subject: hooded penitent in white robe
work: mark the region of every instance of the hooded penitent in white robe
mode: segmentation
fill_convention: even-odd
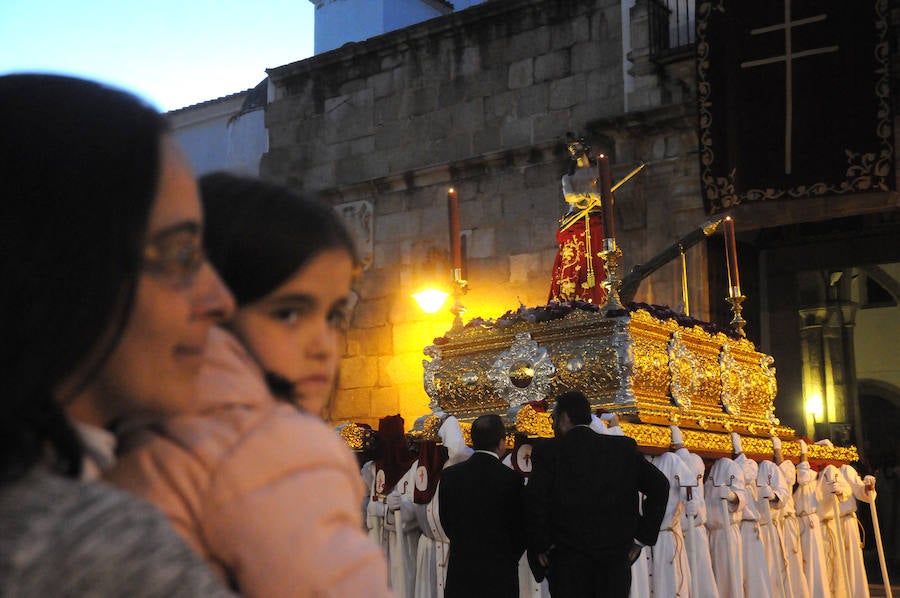
[[[851,489],[851,493],[846,500],[841,501],[840,506],[846,560],[848,571],[850,594],[855,597],[869,598],[867,575],[864,566],[859,522],[856,515],[857,509],[857,500],[872,504],[877,496],[874,488],[875,478],[867,475],[866,479],[860,478],[859,474],[852,466],[845,464],[840,467],[841,473]],[[871,489],[867,488],[867,480]]]
[[[720,598],[743,598],[742,551],[741,535],[739,527],[744,506],[747,501],[743,473],[730,458],[721,458],[712,465],[704,489],[707,512],[707,527],[709,531],[710,553]],[[730,494],[737,501],[733,504],[724,498]]]
[[[799,598],[809,598],[809,587],[804,570],[804,562],[800,538],[800,530],[793,497],[791,491],[797,479],[795,464],[788,460],[784,460],[777,466],[782,474],[782,480],[787,490],[783,507],[776,512],[775,520],[776,528],[781,538],[787,567],[786,572],[787,581],[785,586],[790,588],[794,597]]]
[[[706,597],[715,598],[719,596],[710,556],[709,539],[706,527],[707,510],[704,498],[703,476],[705,471],[705,466],[701,457],[680,447],[675,453],[687,466],[697,484],[691,490],[691,499],[685,497],[682,515],[682,527],[685,537],[686,551],[688,555],[691,580],[692,595],[696,598]],[[683,488],[689,484],[687,480],[681,480]]]
[[[449,550],[449,540],[441,525],[439,514],[439,493],[436,489],[431,500],[426,504],[414,504],[415,512],[422,534],[418,541],[416,558],[415,591],[415,598],[443,598],[446,579]],[[445,468],[468,459],[474,451],[466,445],[463,433],[455,416],[449,416],[444,421],[438,431],[441,442],[448,451],[448,458],[443,467]]]
[[[830,598],[831,594],[826,567],[821,525],[818,514],[820,500],[816,472],[812,470],[808,462],[802,461],[796,465],[797,482],[798,486],[793,495],[800,533],[801,544],[804,561],[804,571],[811,598]]]
[[[780,528],[777,522],[780,517],[790,492],[779,468],[771,461],[759,461],[756,484],[757,497],[757,508],[760,518],[760,530],[768,568],[768,573],[773,596],[777,598],[793,598],[797,595],[792,588]]]
[[[415,578],[418,540],[421,534],[413,501],[415,474],[415,462],[395,485],[384,502],[377,500],[370,500],[367,506],[367,524],[371,538],[381,545],[388,559],[390,585],[395,595],[401,598],[413,598],[415,589]],[[388,504],[391,500],[390,495],[399,495],[399,509],[391,509]],[[370,496],[375,495],[376,490],[373,486],[370,490]]]
[[[743,570],[742,569],[744,594],[756,598],[767,598],[772,596],[771,583],[769,576],[769,568],[761,537],[760,518],[757,506],[757,479],[758,465],[742,453],[735,457],[734,462],[743,471],[747,500],[742,506],[742,510],[740,527],[742,546]]]
[[[417,546],[415,589],[414,594],[416,598],[443,598],[445,584],[449,541],[440,523],[438,492],[434,492],[433,499],[426,504],[415,504],[415,510],[422,533]]]
[[[842,529],[839,515],[836,516],[835,510],[840,511],[840,502],[848,499],[851,495],[851,488],[838,468],[833,465],[828,465],[819,474],[817,483],[820,500],[818,513],[822,526],[822,533],[828,584],[833,598],[851,598],[849,578],[842,540]]]
[[[691,574],[687,557],[681,521],[685,491],[681,486],[681,480],[694,482],[692,472],[678,456],[671,452],[666,452],[652,458],[653,465],[663,473],[669,482],[669,495],[664,516],[656,543],[652,548],[651,590],[654,596],[668,596],[685,598],[690,595]]]

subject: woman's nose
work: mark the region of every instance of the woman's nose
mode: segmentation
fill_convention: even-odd
[[[200,319],[207,319],[217,322],[227,321],[232,317],[235,311],[235,302],[231,293],[215,269],[207,262],[202,269],[197,286],[197,293],[194,303],[194,317]]]

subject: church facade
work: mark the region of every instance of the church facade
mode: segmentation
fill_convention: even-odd
[[[809,28],[842,16],[772,14],[770,21],[745,25],[745,34],[778,38],[751,57],[732,57],[722,49],[735,33],[722,29],[732,2],[613,1],[510,0],[483,4],[269,70],[269,100],[265,114],[269,143],[259,167],[262,177],[320,196],[340,210],[358,238],[365,268],[358,281],[359,303],[347,341],[335,419],[373,423],[383,415],[400,412],[408,422],[429,410],[422,382],[422,349],[449,329],[453,316],[446,308],[431,316],[420,311],[409,295],[426,286],[452,288],[447,191],[457,190],[467,292],[459,297],[465,319],[498,317],[510,309],[547,303],[560,217],[566,212],[559,181],[569,166],[566,133],[584,137],[594,152],[609,155],[614,182],[644,163],[644,169],[615,193],[616,240],[622,251],[620,274],[646,261],[704,223],[730,214],[736,221],[746,332],[762,351],[775,356],[779,385],[777,415],[801,433],[861,440],[867,405],[892,417],[900,403],[900,368],[884,355],[900,348],[887,331],[899,321],[900,206],[896,190],[896,79],[889,67],[898,19],[883,1],[873,0],[861,29],[884,59],[840,93],[816,88],[817,75],[808,65],[846,55],[847,44]],[[684,310],[683,279],[692,316],[727,325],[732,315],[725,300],[729,287],[722,236],[715,235],[685,251],[685,259],[672,261],[642,282],[634,299]],[[850,154],[828,155],[829,142],[845,143]],[[825,91],[846,103],[824,105]]]

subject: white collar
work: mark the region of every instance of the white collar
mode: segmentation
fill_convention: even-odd
[[[496,453],[492,451],[486,450],[476,450],[473,452],[478,453],[482,453],[487,454],[492,456],[496,459],[499,460],[499,455]]]
[[[95,480],[100,478],[103,472],[111,468],[115,463],[116,438],[112,433],[102,428],[76,421],[72,421],[82,443],[85,452],[82,467],[82,480]]]

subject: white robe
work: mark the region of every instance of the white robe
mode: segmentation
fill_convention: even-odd
[[[831,598],[831,592],[828,579],[820,520],[818,514],[820,498],[816,472],[811,469],[808,462],[801,462],[796,466],[797,482],[798,486],[793,496],[800,532],[801,545],[804,561],[804,571],[811,598]]]
[[[743,473],[730,458],[721,458],[715,462],[711,468],[704,488],[707,511],[707,526],[709,531],[710,551],[717,586],[720,598],[743,598],[742,551],[741,535],[739,526],[744,505],[747,501]],[[719,490],[722,485],[729,486],[737,498],[737,504],[732,504],[720,497]]]
[[[439,493],[436,489],[431,501],[427,505],[415,504],[414,511],[422,534],[418,540],[415,567],[415,576],[414,593],[416,598],[443,598],[446,580],[449,551],[449,540],[441,525],[439,514]],[[444,420],[438,432],[442,444],[448,449],[448,459],[444,464],[444,468],[466,460],[474,451],[465,444],[464,436],[456,418],[451,415]]]
[[[368,501],[366,522],[371,538],[382,547],[388,561],[390,586],[398,598],[413,598],[415,589],[415,577],[418,540],[421,534],[415,512],[414,504],[412,500],[414,490],[415,462],[390,492],[398,492],[401,497],[400,509],[392,511],[380,500]],[[374,485],[377,479],[370,490],[370,497],[376,495]]]
[[[793,496],[791,492],[793,487],[797,480],[796,468],[790,460],[784,460],[778,467],[782,474],[782,481],[785,485],[786,493],[783,507],[777,511],[775,518],[776,529],[781,537],[787,567],[786,576],[786,588],[790,588],[792,595],[797,598],[809,598],[809,587],[804,570],[804,565],[800,537],[800,531]]]
[[[851,490],[844,477],[835,465],[828,465],[819,473],[818,482],[820,501],[818,512],[822,526],[823,545],[830,589],[833,598],[850,598],[849,580],[844,555],[844,548],[841,540],[843,529],[839,530],[840,518],[835,518],[835,505],[837,500],[838,510],[840,501],[845,500],[851,495]],[[833,487],[836,492],[832,492],[832,479],[834,482]]]
[[[770,460],[758,462],[758,472],[756,481],[758,498],[757,507],[760,517],[760,528],[766,560],[768,564],[768,573],[773,596],[777,598],[793,598],[796,594],[792,589],[787,560],[785,555],[783,540],[778,522],[790,492],[779,468]]]
[[[706,527],[707,513],[704,495],[703,476],[705,472],[705,465],[701,457],[691,453],[686,448],[680,448],[675,453],[685,463],[698,485],[691,489],[691,499],[684,502],[685,507],[682,511],[682,528],[684,532],[691,576],[692,595],[696,598],[717,598],[719,594],[714,575],[710,556],[709,539]],[[684,480],[681,485],[686,486],[688,481]]]
[[[743,571],[743,586],[745,596],[756,598],[768,598],[772,596],[771,582],[769,578],[769,567],[762,540],[762,535],[760,527],[760,516],[757,504],[757,479],[758,465],[741,453],[734,460],[735,464],[743,471],[747,499],[743,506],[740,527],[742,543]]]
[[[681,486],[681,481],[694,483],[695,479],[691,469],[677,456],[670,451],[653,457],[652,464],[663,473],[669,482],[669,495],[664,516],[656,543],[652,548],[651,592],[655,596],[671,596],[675,598],[687,598],[690,594],[691,573],[685,548],[684,537],[681,522],[681,516],[685,491]]]
[[[652,568],[652,552],[650,546],[645,546],[631,568],[632,580],[630,591],[629,598],[649,598],[652,596],[650,584],[650,571]]]
[[[416,565],[415,586],[414,594],[416,598],[443,598],[445,585],[449,550],[449,540],[441,525],[439,515],[439,495],[437,489],[432,499],[428,504],[415,504],[415,511],[422,534],[418,541]]]
[[[864,565],[859,524],[856,514],[857,510],[857,499],[871,504],[876,499],[876,493],[867,491],[863,480],[852,466],[844,464],[840,468],[840,472],[850,487],[851,493],[846,500],[840,502],[841,518],[843,530],[846,563],[848,567],[850,593],[855,598],[860,597],[869,598],[867,574]]]
[[[650,582],[650,576],[652,569],[652,548],[649,546],[644,546],[635,562],[632,564],[631,571],[632,579],[629,598],[650,598],[652,595],[652,590]],[[620,436],[624,436],[624,431],[619,425],[612,428],[607,428],[607,435]],[[639,493],[639,512],[643,513],[643,507],[644,495]],[[644,459],[648,461],[652,461],[650,456],[644,454]]]

